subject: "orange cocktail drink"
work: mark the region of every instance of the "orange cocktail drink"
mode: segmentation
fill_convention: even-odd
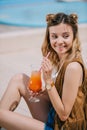
[[[34,92],[39,92],[41,89],[42,85],[41,76],[41,72],[39,71],[32,71],[29,83],[28,87],[30,87],[28,88]]]

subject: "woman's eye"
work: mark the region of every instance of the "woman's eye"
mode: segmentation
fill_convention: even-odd
[[[53,38],[51,39],[54,39],[58,37],[55,35],[50,36]]]
[[[63,36],[65,39],[69,37],[69,35],[65,35]]]

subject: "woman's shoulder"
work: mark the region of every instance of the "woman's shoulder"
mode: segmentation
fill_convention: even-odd
[[[75,58],[69,61],[66,61],[64,64],[64,68],[67,69],[65,68],[72,69],[77,69],[77,70],[82,68],[83,70],[84,68],[84,64],[82,59],[78,58]]]
[[[65,71],[65,76],[63,76],[67,79],[71,78],[71,79],[75,78],[79,80],[80,78],[81,76],[82,78],[83,72],[81,65],[77,62],[72,62],[68,64]]]
[[[79,70],[82,70],[82,68],[81,64],[75,61],[71,62],[68,64],[66,69],[71,70],[77,70],[75,71]]]
[[[84,66],[83,62],[78,59],[73,59],[75,60],[65,62],[64,65],[63,70],[64,74],[63,72],[64,76],[66,72],[70,74],[71,73],[75,73],[82,74],[83,71],[84,73],[85,68],[84,70]]]

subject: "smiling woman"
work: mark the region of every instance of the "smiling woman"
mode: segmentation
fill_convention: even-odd
[[[77,13],[79,17],[79,23],[87,23],[87,19],[86,15],[87,9],[87,2],[57,2],[54,0],[43,0],[45,1],[36,0],[38,1],[32,0],[33,1],[29,0],[29,1],[27,0],[23,1],[25,0],[20,1],[20,0],[19,1],[15,0],[17,1],[13,1],[7,0],[9,1],[1,0],[0,3],[0,23],[2,24],[6,24],[19,26],[23,26],[38,27],[45,27],[46,25],[44,18],[45,19],[46,14],[51,13],[62,12],[70,13],[73,12]]]
[[[60,129],[69,130],[87,130],[87,122],[86,113],[87,107],[85,104],[85,100],[86,90],[85,81],[87,81],[87,78],[85,77],[86,73],[86,69],[82,58],[80,47],[80,43],[78,33],[78,15],[73,13],[68,15],[68,14],[59,12],[61,13],[52,14],[48,14],[46,18],[47,25],[46,30],[45,37],[42,46],[42,54],[43,56],[41,66],[41,71],[44,83],[43,89],[36,95],[40,100],[39,102],[29,102],[29,97],[31,96],[31,92],[26,88],[31,86],[27,86],[30,81],[30,77],[27,75],[23,73],[14,75],[9,82],[8,86],[5,93],[1,99],[0,102],[0,126],[10,130],[25,130],[62,130]],[[17,107],[20,102],[21,98],[22,97],[23,97],[33,117],[33,118],[21,115],[21,114],[13,112]],[[54,79],[53,76],[52,76],[54,72],[57,74]],[[31,59],[30,57],[30,61],[31,63]],[[33,94],[35,94],[34,91]]]
[[[49,28],[50,32],[50,40],[52,48],[54,49],[57,54],[58,52],[58,54],[60,58],[62,54],[63,56],[63,53],[65,53],[69,51],[71,49],[73,40],[73,31],[71,27],[71,26],[61,23],[60,26],[53,26]]]

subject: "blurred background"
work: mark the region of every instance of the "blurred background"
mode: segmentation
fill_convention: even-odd
[[[0,24],[3,24],[17,26],[34,27],[45,27],[46,25],[45,19],[46,15],[46,14],[60,12],[64,12],[69,14],[73,12],[78,14],[79,19],[79,23],[86,23],[87,21],[86,13],[87,11],[87,2],[86,2],[82,0],[0,0]]]
[[[30,76],[31,70],[33,65],[33,69],[37,69],[40,67],[42,58],[41,50],[41,46],[44,38],[46,26],[45,18],[47,14],[51,13],[64,12],[68,14],[73,13],[77,13],[79,18],[79,33],[81,42],[82,54],[85,63],[87,66],[87,53],[86,55],[87,49],[87,4],[86,0],[0,0],[0,98],[1,98],[7,87],[7,85],[12,76],[16,74],[17,73],[25,73]],[[26,104],[23,99],[22,99],[16,111],[25,115],[27,115],[31,116],[28,109],[27,108]]]

